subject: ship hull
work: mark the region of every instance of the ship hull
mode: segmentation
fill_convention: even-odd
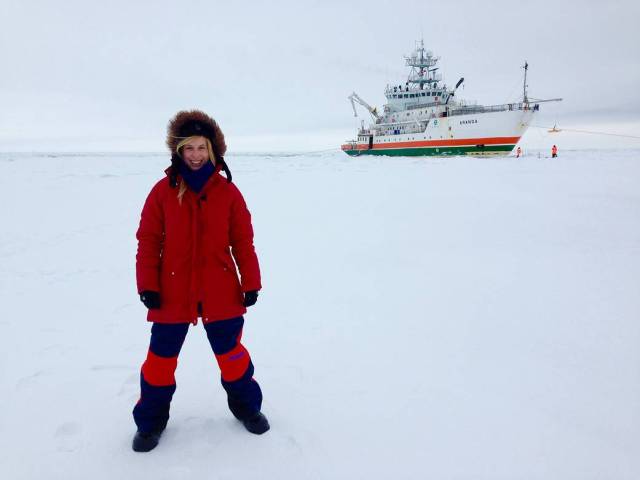
[[[424,132],[395,135],[373,135],[369,140],[346,143],[340,147],[347,155],[426,156],[461,155],[506,155],[511,152],[532,121],[535,112],[528,110],[468,114],[431,119]]]

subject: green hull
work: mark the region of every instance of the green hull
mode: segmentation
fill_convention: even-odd
[[[385,149],[379,148],[367,150],[344,150],[344,152],[351,156],[370,155],[401,156],[431,156],[454,155],[481,155],[504,154],[513,150],[515,144],[511,145],[485,145],[483,149],[476,146],[455,146],[404,148],[390,149]]]

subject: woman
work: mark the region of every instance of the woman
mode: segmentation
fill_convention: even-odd
[[[145,452],[155,448],[169,418],[170,402],[176,388],[174,374],[179,353],[190,324],[196,324],[200,317],[221,371],[222,384],[227,393],[229,409],[251,433],[261,434],[269,430],[269,423],[261,412],[262,394],[259,385],[253,378],[254,369],[248,352],[240,342],[246,308],[256,303],[261,285],[259,266],[253,243],[251,216],[223,158],[226,148],[224,137],[217,123],[202,111],[180,111],[169,123],[167,141],[172,157],[166,176],[153,187],[144,205],[137,234],[138,246],[136,261],[137,286],[141,300],[148,309],[148,321],[153,322],[149,350],[141,371],[141,396],[132,413],[138,429],[133,440],[133,450]]]

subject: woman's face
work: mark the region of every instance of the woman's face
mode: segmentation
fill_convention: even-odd
[[[209,154],[206,139],[200,136],[194,138],[185,144],[182,148],[182,157],[185,163],[191,170],[196,171],[200,169],[209,159]]]

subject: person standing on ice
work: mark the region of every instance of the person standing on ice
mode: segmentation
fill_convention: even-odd
[[[136,452],[147,452],[156,447],[169,418],[170,403],[176,388],[174,375],[179,353],[190,325],[195,325],[200,317],[220,369],[222,386],[226,391],[230,410],[250,433],[261,434],[269,430],[269,423],[261,412],[262,394],[260,387],[253,377],[254,367],[248,352],[240,342],[246,308],[256,303],[261,285],[259,265],[253,242],[251,215],[239,190],[232,182],[232,177],[223,157],[226,151],[225,138],[216,121],[202,111],[179,111],[168,125],[167,145],[173,155],[165,177],[152,188],[144,205],[137,234],[136,279],[140,299],[148,309],[147,321],[152,322],[150,346],[141,370],[141,395],[132,412],[137,428],[132,447]]]
[[[558,153],[558,149],[556,145],[554,144],[552,147],[551,151],[552,155],[552,158],[556,158]]]
[[[520,146],[519,145],[516,151],[516,158],[519,158],[521,155],[522,151]]]

